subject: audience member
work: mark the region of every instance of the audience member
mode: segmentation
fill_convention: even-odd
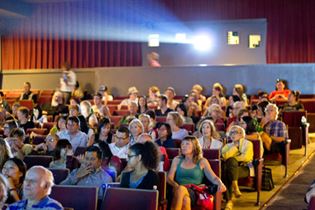
[[[115,140],[113,143],[109,144],[109,147],[113,155],[118,157],[122,159],[127,159],[127,153],[129,146],[130,138],[129,133],[130,135],[128,128],[125,126],[120,126],[117,130],[115,136]]]
[[[148,109],[146,96],[141,96],[139,97],[138,106],[138,114],[142,114],[146,112]]]
[[[26,133],[27,129],[34,128],[35,126],[35,124],[28,118],[30,117],[29,113],[29,109],[25,107],[19,107],[18,111],[17,112],[17,118],[19,123],[19,127],[23,128]]]
[[[4,164],[8,159],[13,157],[13,155],[11,151],[11,149],[7,141],[2,138],[0,138],[0,172],[2,169]]]
[[[9,120],[5,121],[5,123],[3,127],[3,135],[4,137],[8,137],[13,129],[18,127],[18,125],[17,121],[13,120]]]
[[[276,89],[269,94],[269,100],[272,101],[282,100],[284,101],[288,100],[288,97],[290,93],[290,91],[286,86],[286,81],[281,79],[277,79],[276,82]]]
[[[124,99],[118,106],[118,110],[119,110],[123,107],[121,106],[128,106],[132,103],[130,102],[135,102],[137,106],[138,104],[138,93],[139,93],[136,87],[132,86],[133,87],[128,88],[128,94],[129,98],[128,99]]]
[[[166,148],[174,148],[176,147],[173,139],[172,138],[172,131],[170,125],[167,123],[165,123],[161,122],[163,123],[159,123],[157,127],[158,127],[158,140],[157,138],[156,143],[160,146],[162,146]]]
[[[54,151],[56,147],[58,140],[59,142],[59,137],[57,135],[53,134],[46,135],[45,142],[39,144],[34,146],[33,149],[32,153],[33,153],[37,155],[54,155]]]
[[[175,99],[174,101],[174,98],[176,95],[175,89],[172,87],[168,87],[165,91],[165,93],[164,93],[167,97],[167,107],[173,110],[175,109],[179,102],[178,103]]]
[[[233,141],[225,145],[222,149],[222,156],[224,161],[222,163],[222,179],[227,188],[226,195],[227,204],[225,209],[231,210],[233,207],[232,194],[233,190],[236,198],[240,197],[241,193],[238,186],[238,179],[243,177],[254,176],[254,170],[252,162],[253,158],[253,143],[245,139],[245,130],[241,127],[236,125],[231,127],[228,131],[228,137]]]
[[[22,92],[20,97],[19,100],[32,100],[35,104],[37,101],[37,95],[32,92],[31,89],[31,83],[29,82],[25,82],[23,88],[23,92]]]
[[[186,129],[180,128],[183,126],[183,122],[184,122],[182,117],[180,116],[178,112],[173,111],[168,113],[166,120],[170,126],[172,131],[172,139],[183,139],[188,135],[188,131]]]
[[[54,158],[52,162],[50,162],[49,167],[49,168],[58,169],[60,168],[63,169],[67,168],[66,161],[67,163],[67,156],[71,156],[73,155],[72,146],[68,140],[64,139],[59,139],[54,150]]]
[[[154,129],[151,123],[150,116],[147,114],[140,114],[139,116],[139,120],[140,120],[143,126],[144,132],[144,133],[148,133],[152,138],[154,142],[157,138],[157,133],[156,129]]]
[[[156,107],[158,106],[158,102],[159,98],[158,98],[160,95],[160,89],[156,86],[151,86],[148,91],[148,96],[149,96],[147,100],[147,104],[148,106],[152,106]]]
[[[155,171],[157,168],[159,160],[159,152],[156,145],[152,142],[148,141],[143,143],[137,143],[131,146],[130,147],[127,154],[128,162],[128,167],[131,168],[131,171],[122,173],[122,176],[120,186],[126,188],[149,189],[153,189],[159,185],[159,179],[158,175]]]
[[[49,197],[49,195],[54,184],[54,178],[52,172],[45,168],[41,166],[34,166],[27,171],[23,185],[23,197],[24,199],[8,206],[8,210],[36,209],[62,210],[63,208],[61,204],[55,200]]]
[[[78,118],[73,116],[72,117],[68,117],[67,122],[67,131],[66,135],[61,138],[63,138],[68,139],[71,144],[74,152],[75,150],[76,152],[77,147],[86,147],[88,142],[88,136],[84,132],[80,131],[80,122]]]
[[[131,145],[135,144],[138,140],[139,135],[143,133],[144,132],[144,128],[140,120],[138,119],[133,119],[129,124],[128,128],[130,132],[131,136],[130,134],[130,145]]]
[[[176,111],[182,116],[184,120],[184,124],[194,124],[194,123],[191,117],[189,117],[187,113],[187,109],[185,105],[182,103],[181,103],[177,105],[175,109],[175,111]]]
[[[203,183],[204,176],[213,184],[218,185],[218,191],[224,192],[226,190],[225,186],[212,170],[210,165],[208,161],[202,156],[202,150],[198,141],[196,137],[190,136],[186,136],[183,140],[181,144],[181,155],[176,157],[172,162],[171,168],[168,174],[168,182],[173,188],[173,198],[172,205],[171,209],[190,209],[190,206],[195,206],[198,198],[195,195],[194,191],[190,188],[184,185],[192,184],[199,185]]]
[[[137,103],[133,102],[130,102],[129,106],[128,104],[128,108],[129,114],[125,115],[122,119],[121,118],[120,125],[129,125],[129,124],[133,119],[137,118],[138,114],[138,107]]]
[[[218,139],[220,139],[220,135],[218,134],[214,125],[212,121],[210,120],[205,120],[201,122],[199,127],[199,131],[201,135],[201,136],[198,140],[202,149],[217,149],[221,150],[223,143]]]
[[[22,185],[25,177],[26,171],[26,164],[21,160],[15,157],[13,158],[9,158],[5,163],[2,169],[2,174],[7,178],[9,191],[7,203],[10,204],[20,200],[22,197]]]
[[[0,209],[4,209],[5,205],[5,203],[8,197],[8,192],[7,194],[8,188],[8,182],[6,178],[1,174],[0,175]]]
[[[91,108],[92,108],[94,115],[95,113],[98,117],[98,118],[106,116],[106,117],[110,117],[111,115],[108,107],[107,106],[102,104],[102,97],[101,93],[96,93],[93,98],[94,104]]]
[[[2,91],[0,91],[0,107],[4,108],[7,112],[10,112],[11,111],[10,104],[5,100],[4,95]]]
[[[98,126],[97,131],[95,138],[95,143],[99,143],[103,142],[107,144],[108,144],[112,143],[113,139],[113,135],[111,131],[111,123],[109,119],[108,118],[104,118],[99,122]]]
[[[104,194],[102,185],[109,183],[113,181],[111,177],[107,172],[103,170],[101,166],[102,160],[102,152],[100,148],[96,146],[89,146],[86,151],[83,162],[81,164],[80,168],[76,169],[73,170],[65,180],[60,183],[63,185],[75,185],[90,186],[94,186],[99,188],[99,198],[102,198],[103,194]]]
[[[113,101],[113,96],[108,93],[108,87],[105,85],[100,85],[98,92],[101,93],[102,97],[102,100],[105,106],[106,105],[108,104],[108,101]]]
[[[167,116],[168,113],[172,111],[174,111],[170,108],[169,108],[167,104],[168,104],[168,100],[169,100],[167,96],[165,95],[161,95],[157,98],[159,98],[158,102],[159,108],[155,110],[156,117],[157,116]]]
[[[304,109],[304,108],[303,104],[299,101],[300,93],[299,91],[291,91],[289,95],[288,96],[288,101],[287,103],[283,105],[282,111],[288,112],[289,111],[303,111]]]
[[[245,103],[245,106],[249,105],[248,104],[248,100],[246,94],[245,88],[243,84],[235,84],[233,90],[233,95],[234,95],[238,96],[241,100],[242,101]]]
[[[76,81],[75,87],[71,94],[70,100],[72,98],[77,98],[75,99],[81,100],[83,98],[84,94],[82,90],[78,81]]]
[[[204,115],[206,117],[210,117],[212,120],[215,126],[217,131],[221,132],[225,132],[226,129],[224,117],[224,112],[221,108],[220,105],[216,104],[212,104],[207,110]]]

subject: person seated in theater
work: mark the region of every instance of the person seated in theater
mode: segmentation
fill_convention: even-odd
[[[4,95],[2,91],[0,91],[0,107],[4,108],[7,112],[10,112],[11,110],[10,104],[5,100]]]
[[[167,116],[168,113],[174,110],[172,110],[172,109],[167,106],[168,102],[168,97],[165,95],[160,95],[159,98],[158,105],[159,103],[159,108],[155,110],[155,115],[158,116]]]
[[[145,112],[149,110],[147,103],[147,97],[145,96],[139,96],[138,105],[138,114],[142,114],[147,113]]]
[[[160,89],[156,86],[151,86],[148,91],[148,95],[147,104],[149,106],[153,106],[157,107],[158,106],[158,102],[159,98],[158,98],[160,95]]]
[[[102,198],[103,194],[104,194],[103,189],[101,186],[107,183],[109,183],[113,182],[112,177],[101,167],[102,161],[102,153],[101,149],[97,146],[91,146],[89,147],[88,147],[84,155],[80,168],[76,169],[73,170],[68,176],[65,180],[60,183],[62,185],[71,185],[88,186],[92,186],[99,187],[99,198]]]
[[[291,91],[286,86],[286,81],[281,79],[277,79],[276,82],[276,89],[269,94],[269,100],[272,101],[276,101],[278,100],[283,101],[287,101],[288,99],[288,97]]]
[[[187,96],[189,97],[185,96],[182,100],[182,104],[183,102],[186,107],[187,111],[187,116],[191,117],[194,123],[197,123],[199,120],[201,116],[202,106],[198,104],[198,102],[196,94],[193,92],[192,92]]]
[[[173,198],[172,202],[171,209],[190,209],[196,205],[198,199],[196,195],[192,189],[186,186],[190,184],[201,185],[205,177],[213,184],[218,186],[218,192],[222,192],[226,191],[226,188],[219,177],[214,173],[208,161],[204,158],[202,154],[202,150],[198,141],[196,137],[192,136],[188,136],[183,139],[181,144],[181,148],[180,155],[178,156],[172,161],[171,168],[168,174],[167,181],[173,188]]]
[[[233,104],[233,109],[231,115],[228,117],[227,122],[227,130],[232,122],[233,123],[232,126],[233,124],[238,122],[238,117],[240,110],[242,110],[246,109],[246,105],[244,101],[238,101]]]
[[[298,91],[291,91],[288,97],[288,102],[285,104],[283,106],[281,111],[289,112],[290,111],[302,111],[304,110],[304,106],[303,105],[300,101],[299,99],[300,95],[300,92]]]
[[[222,84],[218,82],[217,82],[213,84],[212,89],[212,95],[210,96],[214,96],[220,99],[219,104],[222,108],[227,106],[227,101],[225,97],[224,90],[225,90]],[[205,105],[207,107],[209,107],[208,102],[209,98],[208,98]]]
[[[74,152],[75,150],[76,152],[77,147],[87,147],[88,139],[88,138],[87,134],[81,131],[80,130],[80,120],[77,118],[79,117],[71,116],[67,118],[67,131],[66,133],[62,138],[68,139],[71,144]]]
[[[69,100],[69,103],[71,98],[76,98],[77,100],[81,100],[83,98],[84,94],[82,90],[78,81],[76,81],[75,87],[71,94],[71,96]]]
[[[49,197],[49,195],[54,184],[54,178],[52,172],[45,168],[41,166],[33,166],[27,171],[23,185],[23,195],[24,199],[12,204],[6,209],[11,210],[34,209],[62,210],[63,208],[61,204],[57,201]]]
[[[226,115],[225,113],[226,118],[232,117],[232,112],[234,103],[238,101],[241,101],[241,99],[237,96],[232,95],[228,97],[228,100],[226,110]]]
[[[149,133],[147,134],[151,135],[152,139],[155,141],[157,138],[157,130],[153,124],[151,123],[151,119],[149,115],[147,114],[140,114],[138,118],[141,122],[143,126],[144,133]]]
[[[33,148],[32,145],[25,143],[24,144],[25,138],[25,133],[23,129],[21,128],[14,128],[11,132],[9,138],[6,138],[6,139],[10,146],[12,153],[14,157],[17,157],[23,160],[25,155],[27,155],[31,153]]]
[[[194,124],[194,123],[191,117],[188,116],[188,111],[184,103],[181,103],[177,105],[175,109],[175,111],[176,111],[182,116],[184,120],[184,124]]]
[[[161,67],[160,63],[159,62],[159,54],[155,52],[150,52],[147,56],[148,63],[149,67],[153,67],[156,68]]]
[[[202,149],[216,149],[221,150],[223,143],[219,140],[220,138],[220,134],[217,132],[215,127],[213,121],[206,119],[201,122],[199,126],[199,131],[201,135],[201,136],[198,140]]]
[[[254,168],[252,163],[253,159],[253,146],[252,142],[245,139],[245,130],[241,127],[236,125],[231,127],[228,131],[228,137],[233,141],[225,145],[222,149],[222,159],[223,157],[222,166],[222,178],[223,182],[227,188],[226,195],[227,204],[225,209],[231,210],[233,208],[232,193],[233,191],[236,198],[240,197],[242,195],[239,189],[238,183],[238,179],[243,177],[254,176]]]
[[[198,106],[199,105],[201,106],[203,102],[207,101],[206,100],[206,98],[203,94],[202,96],[203,88],[200,84],[195,84],[194,86],[193,84],[193,88],[192,86],[191,92],[194,92],[196,96],[198,102]]]
[[[246,93],[245,86],[242,84],[235,84],[233,88],[233,95],[234,95],[238,96],[241,100],[242,101],[245,103],[245,106],[249,105],[248,104],[248,99]]]
[[[267,92],[263,91],[258,91],[258,95],[257,93],[258,99],[257,104],[263,101],[265,101],[269,102],[269,94]]]
[[[55,148],[54,149],[53,157],[54,157],[53,161],[50,162],[49,167],[49,168],[58,169],[66,169],[67,167],[66,162],[67,164],[67,156],[72,156],[73,154],[72,146],[68,140],[66,139],[60,139],[56,144]]]
[[[172,131],[170,125],[167,123],[161,122],[160,124],[159,122],[157,126],[158,130],[158,139],[154,142],[156,143],[160,146],[162,146],[166,148],[174,148],[176,147],[173,139],[172,138]]]
[[[164,93],[167,97],[168,101],[167,99],[167,107],[173,110],[174,110],[179,103],[178,101],[174,100],[174,98],[176,95],[175,89],[172,87],[168,87],[165,91]]]
[[[138,107],[137,103],[133,102],[131,102],[128,106],[128,108],[129,114],[128,114],[124,116],[123,117],[120,121],[120,125],[129,125],[130,122],[134,119],[138,117]]]
[[[130,134],[130,145],[131,145],[135,144],[138,140],[138,138],[143,132],[144,134],[144,128],[142,122],[138,119],[136,118],[134,119],[129,123],[128,128],[130,132],[131,136]]]
[[[69,111],[68,108],[68,106],[64,104],[63,94],[59,91],[55,91],[52,98],[51,105],[41,107],[43,108],[41,109],[46,111],[48,115],[53,115],[53,119],[55,119],[56,116],[61,115],[67,115]]]
[[[50,134],[45,138],[45,142],[42,143],[34,146],[31,154],[34,155],[49,155],[53,156],[54,155],[54,151],[56,147],[57,142],[59,142],[59,137],[55,134]]]
[[[108,91],[108,87],[105,85],[100,85],[98,92],[99,93],[102,95],[102,100],[104,105],[107,105],[108,103],[108,101],[113,101],[113,97]]]
[[[37,103],[37,95],[32,92],[31,90],[31,86],[30,82],[25,82],[23,88],[23,92],[22,92],[20,97],[19,100],[31,100],[35,103]]]
[[[102,95],[100,93],[96,93],[93,98],[94,105],[90,108],[92,109],[94,114],[96,114],[98,118],[105,117],[103,116],[110,117],[111,115],[109,109],[106,105],[103,105],[102,100]]]
[[[68,109],[69,109],[69,115],[67,116],[72,117],[77,117],[79,119],[80,123],[80,130],[85,133],[88,134],[89,130],[89,128],[87,120],[84,115],[81,114],[81,110],[84,111],[86,107],[82,106],[82,110],[79,105],[70,105]],[[81,103],[85,103],[83,102],[85,101],[81,102]]]
[[[212,104],[206,111],[203,116],[203,118],[210,117],[212,120],[214,124],[217,131],[220,132],[225,132],[226,130],[224,115],[224,111],[221,109],[220,105],[216,104]]]
[[[187,136],[188,136],[188,131],[185,129],[180,127],[184,126],[183,125],[183,121],[184,122],[182,117],[180,116],[178,112],[172,111],[173,112],[169,112],[166,119],[167,123],[170,125],[172,132],[172,139],[178,139],[182,140],[183,139]]]
[[[20,129],[21,128],[23,128],[26,133],[27,129],[30,129],[35,127],[35,126],[34,122],[30,119],[29,120],[30,116],[29,113],[30,113],[29,109],[26,107],[19,107],[18,111],[17,112],[17,117]]]
[[[128,94],[129,98],[128,99],[124,99],[118,106],[118,110],[119,110],[123,107],[121,106],[128,106],[132,103],[130,102],[135,102],[138,106],[138,96],[139,92],[135,86],[133,86],[128,88]]]
[[[154,189],[154,187],[158,187],[159,183],[159,178],[156,170],[158,167],[159,161],[160,159],[159,150],[156,144],[149,140],[143,140],[145,142],[137,143],[129,147],[127,155],[128,163],[127,167],[128,167],[130,171],[122,173],[121,179],[120,186],[125,188],[148,189]],[[151,138],[149,135],[141,138]]]
[[[265,111],[265,115],[263,119],[261,120],[260,124],[264,131],[261,136],[262,138],[265,150],[265,153],[271,153],[282,152],[282,150],[284,146],[285,139],[289,138],[288,137],[288,134],[286,126],[282,121],[277,120],[278,114],[279,114],[278,109],[278,108],[275,104],[271,104],[271,103],[266,106]]]
[[[116,156],[122,159],[127,159],[127,152],[129,147],[130,137],[130,133],[129,129],[125,126],[120,126],[117,130],[115,135],[114,137],[115,141],[113,143],[109,144],[109,147],[111,151],[113,156]]]

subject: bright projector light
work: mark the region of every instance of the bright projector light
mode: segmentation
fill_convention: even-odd
[[[210,37],[207,35],[199,35],[195,37],[194,36],[193,42],[194,43],[192,43],[195,49],[201,51],[207,51],[211,49],[212,45]]]

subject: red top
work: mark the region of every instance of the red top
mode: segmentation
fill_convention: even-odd
[[[279,95],[285,95],[283,96],[288,97],[288,95],[289,95],[291,91],[288,89],[284,89],[286,90],[280,91],[276,90],[271,92],[269,96],[269,99],[272,99],[274,96]]]

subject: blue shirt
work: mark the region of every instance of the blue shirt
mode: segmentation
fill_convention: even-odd
[[[40,201],[36,204],[32,205],[31,209],[34,210],[38,209],[38,210],[42,209],[49,210],[63,210],[63,208],[61,204],[57,201],[47,196]],[[7,210],[23,210],[27,208],[27,206],[28,200],[21,200],[8,206]]]

